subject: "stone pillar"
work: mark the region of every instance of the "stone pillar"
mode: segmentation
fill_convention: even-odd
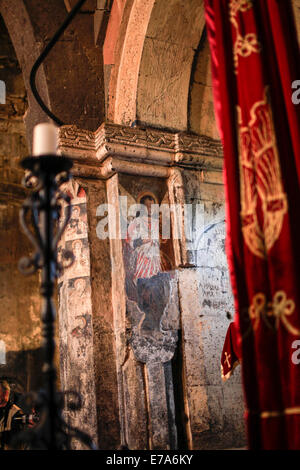
[[[141,182],[137,183],[136,178],[131,175],[124,176],[115,174],[106,182],[109,207],[108,219],[110,231],[110,240],[112,267],[113,303],[114,323],[116,342],[116,356],[118,376],[118,387],[122,425],[121,442],[133,449],[165,449],[176,448],[177,442],[174,407],[172,375],[166,373],[176,347],[179,324],[179,311],[176,297],[177,281],[173,274],[157,272],[152,278],[137,280],[136,286],[132,282],[130,273],[132,258],[128,251],[130,246],[125,240],[129,226],[124,227],[126,232],[122,239],[120,220],[125,214],[121,214],[119,197],[128,197],[128,213],[132,212],[132,202],[137,203],[140,192],[150,194],[150,188],[157,194],[167,194],[167,187],[164,179],[141,176]],[[160,302],[151,301],[151,307],[149,298],[154,295],[157,301],[162,293],[166,297]],[[141,428],[148,432],[141,434]],[[146,174],[152,171],[147,167]]]
[[[61,275],[58,279],[59,308],[60,356],[61,385],[64,392],[75,392],[81,395],[82,408],[74,411],[66,409],[65,414],[66,419],[73,425],[86,432],[97,442],[98,438],[96,412],[96,400],[94,372],[94,349],[93,338],[94,334],[92,298],[91,257],[88,237],[87,196],[84,188],[73,180],[65,189],[71,197],[71,218],[64,233],[59,245],[59,258],[63,267]],[[75,258],[73,264],[69,266],[68,252],[72,252]],[[71,394],[66,396],[68,405],[77,399]],[[63,223],[68,208],[64,207],[64,216],[61,222]],[[80,449],[81,445],[75,442],[74,449]]]
[[[62,153],[72,155],[74,162],[73,172],[76,183],[85,189],[88,230],[85,258],[89,260],[89,310],[91,317],[89,344],[85,344],[86,364],[83,374],[92,391],[86,399],[84,406],[92,409],[95,417],[91,424],[91,431],[98,434],[100,448],[117,448],[124,445],[132,449],[174,449],[186,445],[189,449],[214,448],[214,441],[221,448],[231,446],[230,433],[236,437],[242,421],[242,402],[239,378],[225,389],[220,381],[220,356],[228,322],[224,309],[231,309],[231,296],[223,251],[218,252],[224,230],[221,144],[205,137],[169,133],[152,129],[130,128],[113,124],[103,124],[94,134],[69,125],[60,130],[60,145]],[[149,241],[131,237],[132,231],[141,221],[136,204],[146,200],[151,204],[165,204],[177,207],[171,214],[171,239],[155,242],[150,250]],[[83,366],[80,362],[77,339],[68,325],[61,320],[61,352],[67,356],[62,363],[62,377],[67,390],[72,384],[72,377],[78,377],[78,365]],[[67,318],[76,319],[78,307],[72,314],[67,300],[73,288],[74,281],[67,280],[61,299],[61,318],[68,311]],[[192,212],[188,231],[185,204],[198,204],[201,212]],[[214,299],[209,300],[209,271],[214,282]],[[159,265],[149,260],[159,249]],[[229,399],[230,394],[240,400],[236,405]],[[123,203],[126,199],[127,210],[124,214]],[[206,307],[210,300],[212,308],[208,311]],[[223,256],[218,265],[218,254]]]
[[[42,385],[41,374],[42,364],[40,307],[41,308],[38,273],[25,277],[20,271],[18,265],[21,258],[32,255],[33,246],[20,227],[19,216],[22,205],[28,196],[28,191],[21,185],[24,174],[19,162],[29,154],[23,117],[27,107],[27,97],[20,70],[10,38],[1,18],[0,32],[1,54],[1,81],[5,83],[6,95],[0,106],[0,279],[1,291],[0,314],[0,377],[8,380],[13,391],[20,394],[39,389]]]

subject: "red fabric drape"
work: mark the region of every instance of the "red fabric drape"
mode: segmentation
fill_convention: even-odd
[[[240,348],[240,344],[238,340],[238,333],[235,322],[231,322],[229,326],[226,334],[222,352],[221,357],[221,375],[223,382],[229,379],[233,373],[236,366],[240,363],[241,353]]]
[[[249,449],[300,449],[300,366],[292,362],[293,342],[300,338],[300,241],[298,223],[300,219],[300,107],[292,103],[292,82],[300,78],[299,50],[290,0],[205,0],[205,9],[207,32],[211,50],[215,110],[224,150],[224,173],[226,197],[227,253],[236,310],[235,322],[239,325],[242,356],[242,365]]]

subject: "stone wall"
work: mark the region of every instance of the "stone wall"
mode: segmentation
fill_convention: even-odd
[[[18,268],[19,259],[30,253],[31,247],[20,227],[19,220],[19,211],[27,193],[21,185],[23,172],[19,166],[20,160],[28,154],[23,117],[27,107],[26,94],[20,70],[9,36],[0,17],[0,37],[1,47],[0,70],[0,79],[6,83],[6,103],[0,105],[0,278],[1,288],[0,317],[0,342],[1,346],[0,377],[7,377],[13,386],[14,392],[21,393],[40,387],[41,372],[40,336],[41,332],[39,315],[40,303],[37,275],[28,277],[21,274]]]
[[[210,175],[210,180],[201,172],[185,172],[184,185],[187,189],[187,199],[189,203],[200,204],[202,211],[202,227],[197,233],[197,238],[196,268],[181,271],[181,301],[184,308],[184,313],[182,318],[184,335],[190,354],[191,359],[186,365],[187,382],[189,387],[189,398],[191,405],[191,423],[194,447],[200,449],[218,449],[244,446],[246,441],[244,423],[244,403],[240,367],[236,368],[232,377],[224,383],[221,378],[220,359],[227,329],[234,314],[233,303],[225,250],[225,232],[224,191],[221,172]]]
[[[121,444],[133,449],[170,448],[210,449],[243,446],[245,442],[242,389],[239,367],[226,384],[221,382],[220,357],[226,331],[234,312],[224,248],[225,229],[224,192],[222,177],[222,153],[214,115],[209,50],[204,28],[203,0],[110,0],[102,1],[90,0],[65,33],[38,72],[37,86],[46,104],[67,124],[61,131],[61,149],[74,157],[74,185],[70,187],[74,217],[61,243],[61,251],[73,249],[78,262],[60,277],[58,284],[59,312],[60,377],[64,390],[76,389],[83,396],[83,408],[79,413],[66,412],[68,421],[84,427],[98,441],[101,448],[115,449]],[[1,289],[0,318],[0,376],[9,375],[22,391],[37,387],[40,379],[40,334],[38,276],[24,278],[17,269],[18,258],[29,253],[31,248],[19,228],[18,213],[26,194],[20,183],[23,174],[18,165],[21,158],[27,154],[33,125],[48,119],[33,99],[28,82],[31,68],[40,51],[75,4],[75,0],[54,0],[50,2],[31,0],[0,0],[0,8],[18,56],[19,64],[2,20],[0,24],[0,80],[5,80],[7,91],[6,104],[0,106],[0,271]],[[166,197],[171,204],[191,203],[202,207],[203,225],[194,227],[198,246],[191,247],[187,239],[178,241],[172,233],[174,285],[172,303],[176,308],[165,307],[161,326],[147,305],[128,299],[128,258],[123,245],[117,240],[100,240],[97,234],[99,203],[109,203],[119,209],[119,195],[129,194],[135,201],[144,190]],[[299,0],[293,0],[299,34]],[[84,235],[77,230],[80,224],[88,226]],[[162,307],[159,301],[153,303],[155,312]],[[166,343],[173,354],[165,356]],[[169,339],[163,345],[158,341],[163,337]],[[178,220],[172,218],[174,231]]]
[[[80,395],[82,403],[82,409],[74,411],[66,408],[65,415],[67,421],[90,434],[93,440],[97,442],[95,382],[93,373],[94,365],[93,349],[94,343],[93,339],[91,275],[91,262],[88,244],[87,200],[85,190],[73,181],[68,187],[68,193],[71,198],[71,205],[72,213],[70,222],[60,241],[58,255],[62,263],[65,252],[72,252],[76,258],[73,265],[64,269],[58,279],[58,285],[59,313],[58,317],[59,331],[60,368],[62,372],[62,378],[63,390],[67,392],[74,391]],[[76,398],[72,395],[68,395],[67,403],[76,402]],[[65,212],[61,221],[63,225],[66,215],[67,207],[64,207]],[[80,443],[75,443],[74,448],[80,448]]]
[[[63,386],[67,388],[72,383],[90,383],[94,392],[88,394],[83,388],[86,410],[93,409],[93,393],[96,397],[95,421],[91,415],[88,426],[93,434],[97,423],[100,448],[116,448],[120,445],[126,445],[131,449],[170,449],[174,448],[211,449],[245,446],[242,390],[239,369],[227,383],[222,384],[220,362],[221,354],[230,316],[234,313],[225,253],[224,189],[222,179],[222,150],[219,142],[206,137],[147,129],[104,124],[93,134],[71,126],[62,128],[60,134],[60,147],[62,152],[73,156],[75,185],[84,185],[87,201],[88,241],[85,259],[90,260],[91,312],[92,346],[89,350],[89,360],[85,354],[85,369],[80,364],[80,355],[72,362],[73,353],[77,347],[77,340],[72,333],[76,325],[76,312],[67,313],[66,299],[73,295],[75,284],[66,284],[60,307],[61,323],[61,372]],[[192,231],[196,238],[193,245],[186,234],[178,240],[175,235],[186,224],[176,211],[171,216],[171,246],[160,245],[160,260],[171,259],[170,269],[157,268],[150,276],[142,276],[136,266],[137,257],[143,257],[147,244],[130,242],[130,234],[137,214],[129,208],[148,196],[157,203],[174,204],[182,208],[185,202],[199,208],[201,217],[193,222]],[[128,210],[125,225],[126,236],[120,237],[124,224],[123,202],[121,198],[127,197]],[[150,270],[146,255],[142,270]]]

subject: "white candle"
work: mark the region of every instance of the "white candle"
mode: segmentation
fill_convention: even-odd
[[[36,156],[53,154],[57,154],[58,140],[58,127],[51,123],[42,123],[34,126],[33,137],[33,155]]]

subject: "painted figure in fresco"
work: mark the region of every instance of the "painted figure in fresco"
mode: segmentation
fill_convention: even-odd
[[[87,229],[86,214],[81,214],[81,211],[79,206],[73,206],[72,209],[72,215],[67,227],[65,237],[66,235],[66,239],[69,239],[81,237],[86,237],[87,235]]]
[[[74,277],[76,273],[80,273],[84,271],[88,268],[88,261],[83,252],[84,248],[82,241],[80,239],[76,240],[72,243],[72,248],[75,259],[74,263],[70,268]]]
[[[142,198],[141,196],[139,203],[145,206],[145,211],[132,220],[129,225],[128,228],[126,241],[134,252],[135,260],[135,271],[133,277],[133,282],[137,284],[138,279],[148,279],[162,272],[171,270],[171,264],[164,253],[160,248],[160,244],[162,241],[159,236],[160,229],[159,224],[159,218],[157,214],[151,212],[151,206],[157,203],[152,194],[145,194]]]
[[[74,279],[70,279],[68,285],[68,310],[71,314],[73,319],[71,325],[72,325],[71,336],[78,338],[87,338],[88,335],[91,334],[91,310],[90,297],[91,289],[89,281],[89,277],[81,277]]]
[[[71,239],[76,238],[77,226],[77,222],[75,219],[71,218],[66,229],[65,234],[66,239]]]
[[[76,327],[72,329],[71,334],[73,337],[80,338],[85,338],[85,339],[90,335],[91,321],[91,315],[87,313],[80,315],[76,315],[75,317],[77,325]]]
[[[86,213],[84,213],[80,214],[80,210],[79,206],[75,206],[73,209],[73,213],[75,209],[74,217],[77,221],[77,235],[86,236],[87,236],[87,228]]]
[[[74,309],[75,312],[79,307],[82,312],[86,312],[89,308],[90,286],[86,278],[82,278],[78,277],[80,278],[70,280],[69,283],[70,292],[69,299],[69,303],[70,309]]]
[[[170,281],[172,265],[168,257],[161,249],[160,224],[158,210],[156,214],[151,211],[151,206],[157,203],[155,196],[150,193],[144,193],[138,200],[139,204],[144,204],[145,210],[141,213],[137,213],[137,215],[129,224],[127,231],[127,235],[124,246],[124,254],[126,270],[126,289],[129,300],[136,302],[139,308],[143,312],[143,316],[140,322],[140,327],[144,334],[161,331],[161,321],[166,305],[168,304],[170,291]]]

